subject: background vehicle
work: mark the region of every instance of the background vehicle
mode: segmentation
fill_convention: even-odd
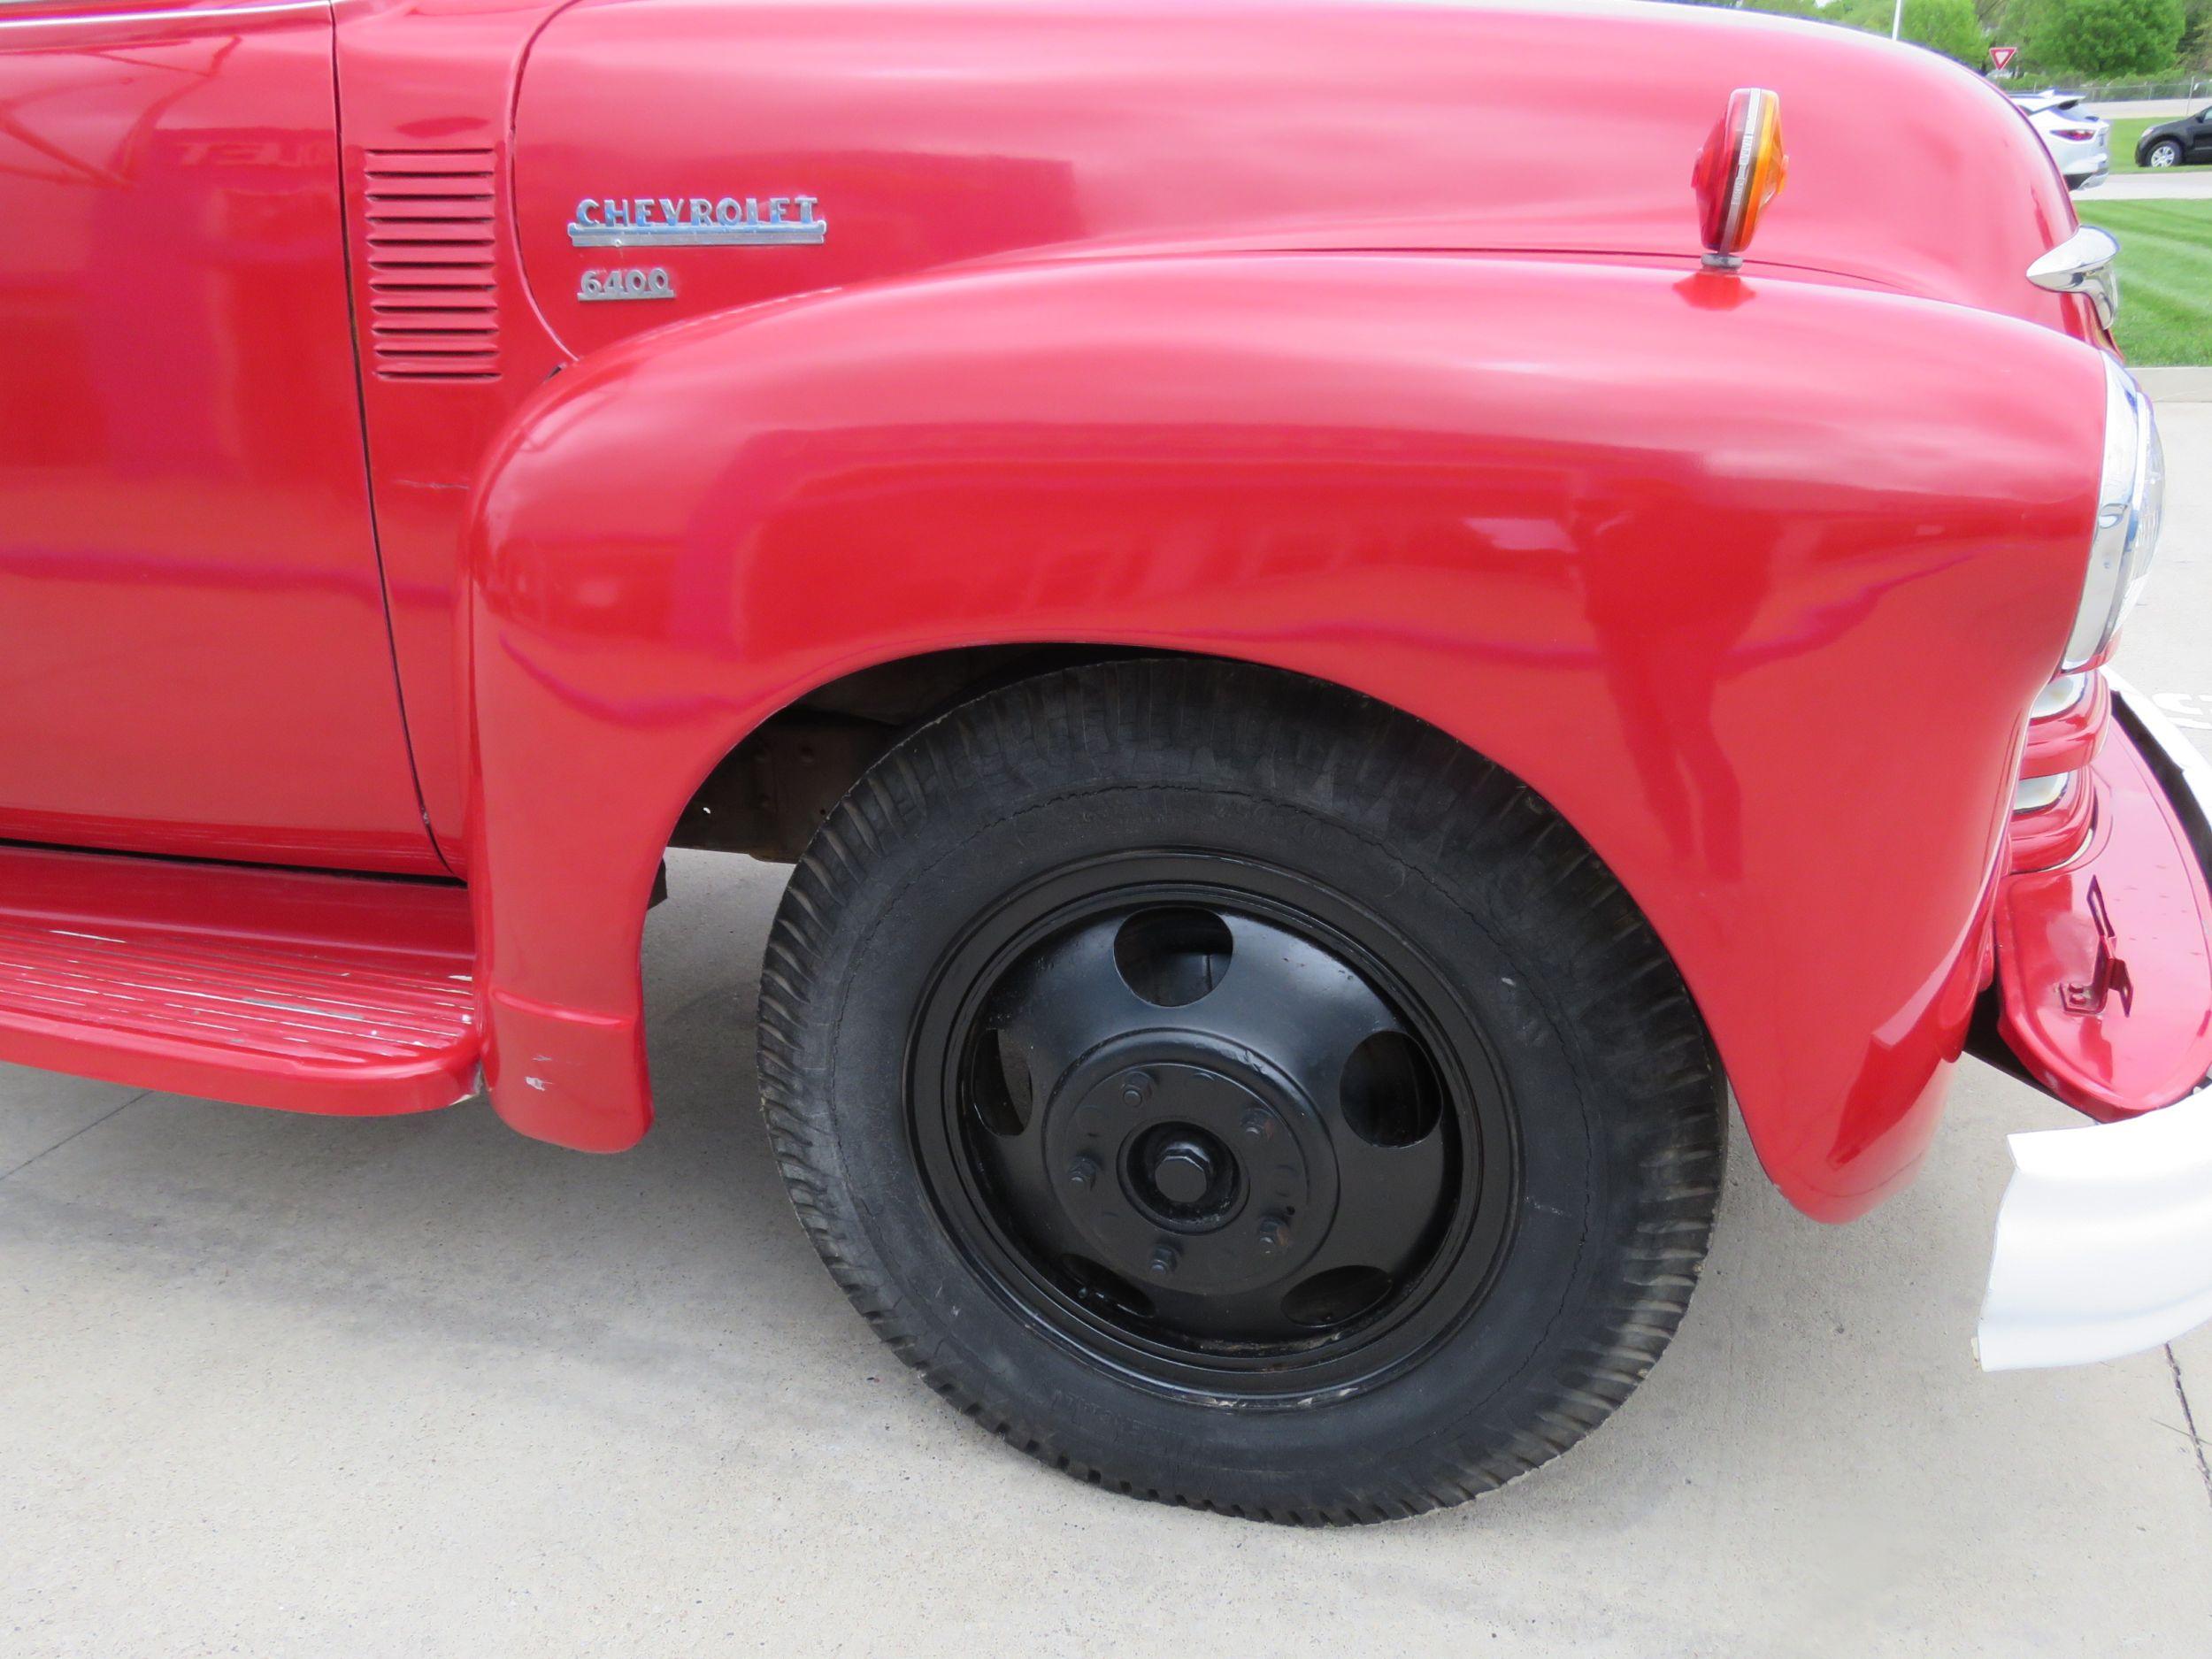
[[[2079,97],[2039,95],[2016,98],[2049,150],[2070,189],[2081,189],[2101,180],[2109,173],[2109,123],[2077,108]]]
[[[2141,167],[2162,168],[2212,161],[2212,105],[2193,114],[2147,129],[2138,141],[2135,158]]]
[[[1848,1220],[1912,1179],[1968,1042],[2101,1121],[2095,1174],[2008,1211],[1980,1343],[1989,1364],[2070,1362],[2163,1340],[2210,1299],[2212,932],[2199,784],[2101,668],[2154,547],[2162,467],[2150,407],[2111,353],[2112,242],[2079,232],[2046,155],[1996,92],[1930,53],[1742,13],[1135,0],[517,0],[148,8],[43,0],[0,26],[0,104],[35,125],[0,177],[0,1056],[269,1107],[361,1115],[439,1109],[477,1093],[520,1133],[587,1152],[624,1151],[651,1125],[639,941],[672,843],[793,865],[761,978],[760,1071],[771,1138],[799,1217],[852,1302],[941,1395],[1042,1461],[1117,1490],[1279,1520],[1367,1521],[1460,1501],[1563,1451],[1626,1398],[1681,1319],[1709,1237],[1732,1099],[1767,1173],[1809,1215]]]

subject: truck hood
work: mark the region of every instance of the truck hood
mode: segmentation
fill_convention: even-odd
[[[979,260],[1201,250],[1442,250],[1694,261],[1691,162],[1734,87],[1761,85],[1779,94],[1790,178],[1752,248],[1754,268],[1888,287],[2079,331],[2067,302],[2025,281],[2024,267],[2075,228],[2063,182],[2025,119],[1980,79],[1933,54],[1824,24],[1658,4],[1247,4],[1235,0],[580,0],[553,17],[530,50],[516,104],[513,190],[524,265],[539,310],[572,352],[692,315]],[[572,234],[571,225],[671,220],[741,227],[719,245]],[[603,273],[634,269],[635,301],[608,302]]]

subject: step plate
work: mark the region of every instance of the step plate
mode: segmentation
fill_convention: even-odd
[[[378,1115],[442,1108],[472,1093],[480,1044],[466,892],[457,886],[0,846],[0,1059],[146,1087],[280,1109],[345,1115]]]

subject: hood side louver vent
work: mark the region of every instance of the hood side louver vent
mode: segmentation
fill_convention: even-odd
[[[365,154],[365,199],[370,313],[370,352],[377,376],[388,380],[480,382],[499,377],[499,319],[495,252],[495,157],[489,149],[372,150]]]

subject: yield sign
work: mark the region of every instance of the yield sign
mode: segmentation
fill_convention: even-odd
[[[2008,68],[2020,50],[2016,46],[2006,45],[1993,45],[1989,50],[1989,55],[1995,68],[2001,70]]]

